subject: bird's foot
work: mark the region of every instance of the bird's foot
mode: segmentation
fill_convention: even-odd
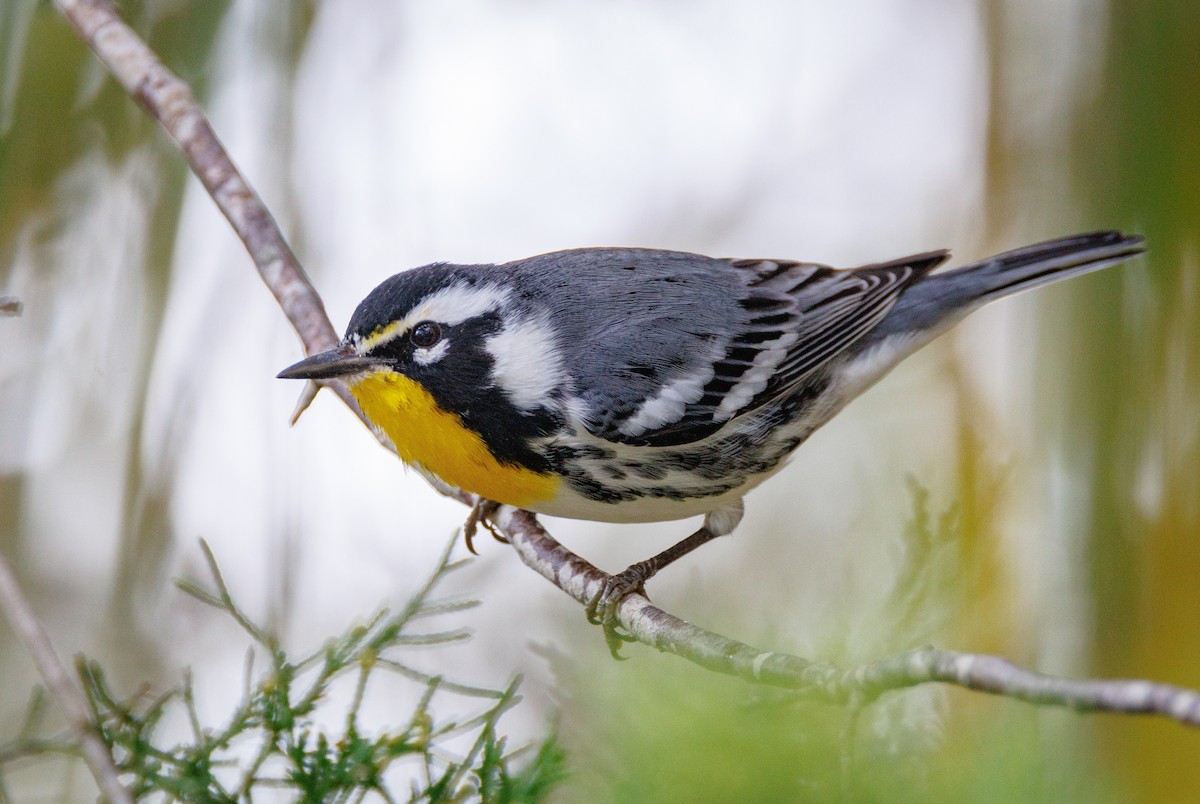
[[[651,559],[630,566],[620,573],[608,577],[598,594],[589,602],[585,610],[589,623],[602,626],[606,644],[614,658],[620,660],[625,659],[620,654],[621,644],[637,640],[631,635],[622,631],[617,615],[620,603],[629,594],[639,594],[648,598],[646,594],[644,584],[658,569],[657,562]]]
[[[463,536],[466,547],[474,555],[479,555],[472,544],[479,525],[483,525],[497,541],[508,544],[507,540],[490,521],[490,517],[500,508],[502,504],[482,498],[478,498],[472,507],[463,528]]]

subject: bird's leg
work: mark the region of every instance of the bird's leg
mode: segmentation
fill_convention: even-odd
[[[468,550],[474,555],[478,555],[473,545],[473,540],[478,527],[481,523],[499,541],[507,543],[506,539],[501,536],[492,524],[488,518],[500,508],[500,504],[480,497],[471,508],[463,528],[464,541]]]
[[[590,623],[602,625],[606,642],[614,658],[620,659],[619,648],[622,642],[631,641],[632,637],[618,632],[617,609],[622,599],[630,593],[645,594],[644,584],[660,570],[704,544],[718,537],[731,533],[740,521],[743,514],[743,501],[739,500],[730,505],[710,512],[705,516],[703,525],[691,535],[649,559],[631,565],[618,574],[609,576],[599,592],[586,607],[586,614]]]

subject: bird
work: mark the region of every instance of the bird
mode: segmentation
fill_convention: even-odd
[[[1112,266],[1144,253],[1144,238],[1107,230],[1049,240],[934,273],[950,256],[944,249],[850,269],[785,259],[723,259],[670,250],[604,247],[563,250],[501,264],[430,264],[393,275],[370,292],[354,311],[340,345],[288,366],[278,378],[344,383],[377,434],[408,464],[427,476],[476,495],[483,517],[504,504],[552,516],[610,522],[668,521],[703,515],[701,527],[671,547],[610,577],[587,607],[588,619],[602,625],[612,654],[625,638],[615,616],[620,601],[665,567],[708,541],[732,533],[742,519],[746,494],[779,471],[806,438],[903,360],[981,306],[1011,294]]]

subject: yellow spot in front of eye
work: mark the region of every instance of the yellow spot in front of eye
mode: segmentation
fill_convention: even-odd
[[[408,328],[407,320],[400,320],[391,322],[374,330],[371,334],[362,339],[358,346],[360,353],[366,354],[379,345],[400,335],[404,329]]]
[[[350,386],[350,390],[367,418],[386,433],[402,459],[409,464],[418,466],[455,486],[497,502],[526,508],[554,498],[560,480],[557,475],[540,473],[512,464],[500,462],[491,454],[481,436],[464,425],[460,417],[441,408],[427,390],[419,383],[401,374],[388,370],[379,370],[366,375]]]

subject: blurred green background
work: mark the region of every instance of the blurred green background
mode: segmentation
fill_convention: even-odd
[[[215,124],[295,242],[340,328],[355,300],[391,271],[431,259],[505,259],[565,245],[627,244],[849,263],[953,244],[964,259],[1077,230],[1116,227],[1147,236],[1145,261],[1056,287],[979,318],[911,361],[802,451],[790,479],[750,496],[748,528],[650,590],[667,609],[741,640],[850,663],[921,644],[997,653],[1047,672],[1089,677],[1139,677],[1200,688],[1200,36],[1200,4],[1192,2],[864,2],[833,11],[814,3],[610,10],[496,1],[431,13],[403,3],[275,4],[179,0],[122,3],[123,13],[214,111]],[[195,665],[214,692],[240,684],[240,646],[224,664],[209,653],[226,635],[177,598],[168,581],[196,563],[195,537],[215,537],[190,511],[227,508],[230,524],[217,558],[249,588],[256,613],[293,639],[319,644],[323,630],[370,615],[397,566],[395,597],[419,583],[422,564],[398,530],[440,547],[460,514],[397,469],[329,399],[308,415],[331,436],[284,430],[290,399],[269,377],[297,353],[283,319],[164,136],[116,86],[47,3],[0,4],[0,292],[21,295],[26,315],[0,320],[0,549],[19,569],[61,652],[97,655],[127,687],[172,684],[183,664]],[[496,548],[481,559],[469,589],[487,602],[476,653],[455,669],[494,684],[523,669],[528,700],[512,724],[519,736],[558,728],[574,775],[556,794],[562,801],[789,800],[1185,801],[1200,798],[1200,735],[1159,719],[1071,715],[956,691],[923,689],[889,697],[859,714],[795,702],[636,648],[633,662],[614,664],[576,609]],[[309,473],[403,481],[414,521],[348,502],[306,514]],[[645,527],[630,545],[612,527],[554,523],[580,553],[616,569],[677,537],[678,523]],[[53,761],[4,771],[13,800],[90,800],[87,778]],[[34,677],[27,657],[0,627],[0,742],[15,730]],[[637,70],[597,112],[572,105],[601,89],[555,78],[593,48],[603,64],[632,60]],[[905,165],[877,158],[898,142],[922,159],[957,159],[942,189],[890,187]],[[405,200],[379,251],[395,263],[364,258],[354,210],[381,206],[393,190]],[[497,193],[485,176],[541,131],[529,196],[509,177]],[[915,127],[861,99],[947,96],[927,126]],[[483,42],[516,61],[524,48],[503,43],[516,34],[538,38],[530,71],[468,59]],[[688,136],[713,138],[692,164],[670,161],[692,141],[658,134],[659,115],[693,120]],[[328,113],[335,134],[313,133],[323,108],[363,95],[367,125]],[[814,210],[791,231],[772,210],[797,186]],[[638,93],[659,71],[695,91],[687,100]],[[576,128],[631,132],[595,148],[575,147]],[[361,78],[391,69],[407,77],[382,99]],[[370,151],[361,139],[370,127],[411,132]],[[883,46],[888,57],[824,63],[830,49],[864,52]],[[461,93],[453,126],[421,111]],[[225,466],[198,459],[198,441],[225,441]],[[670,165],[609,183],[641,158]],[[221,248],[208,281],[189,257]],[[223,483],[241,480],[263,505],[232,498]],[[925,48],[961,59],[921,72]],[[808,150],[789,150],[792,128],[817,132]],[[715,69],[729,84],[715,88],[704,65],[729,42]],[[813,475],[827,472],[847,485],[830,494]],[[424,151],[423,129],[435,129],[444,152]],[[232,408],[205,394],[232,387]],[[306,172],[318,161],[343,183]],[[819,136],[853,130],[840,146]]]

